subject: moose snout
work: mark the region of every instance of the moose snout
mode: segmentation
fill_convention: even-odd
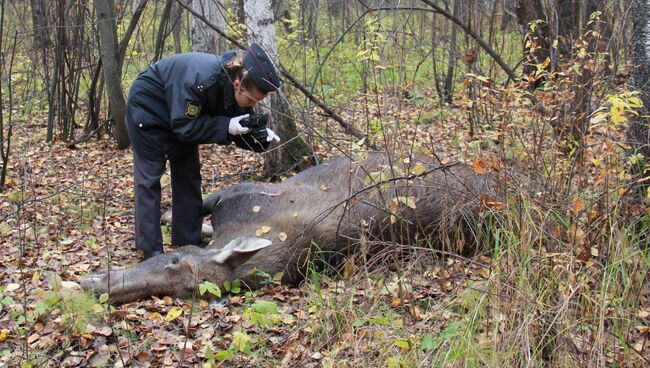
[[[95,294],[106,292],[107,288],[106,273],[101,273],[103,274],[98,274],[92,275],[81,281],[81,287],[87,291],[97,293]]]

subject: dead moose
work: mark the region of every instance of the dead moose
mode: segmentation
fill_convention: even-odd
[[[493,183],[487,175],[475,175],[471,168],[461,164],[443,165],[422,157],[389,157],[383,153],[366,153],[358,160],[346,157],[335,159],[304,171],[277,184],[263,183],[241,183],[212,195],[204,201],[204,208],[211,217],[213,230],[212,239],[207,247],[186,246],[150,259],[131,268],[93,275],[82,281],[82,287],[97,294],[108,293],[112,302],[117,304],[144,298],[151,295],[185,297],[196,295],[198,285],[206,280],[221,286],[225,281],[238,279],[249,288],[258,288],[261,282],[259,270],[271,276],[282,272],[282,283],[295,283],[300,281],[309,262],[316,253],[345,254],[355,250],[362,235],[366,243],[379,241],[407,244],[424,239],[430,246],[449,251],[472,253],[477,243],[475,237],[483,201],[492,195]]]

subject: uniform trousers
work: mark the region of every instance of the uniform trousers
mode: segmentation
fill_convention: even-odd
[[[190,244],[201,245],[201,231],[203,215],[202,206],[201,182],[199,152],[197,146],[194,150],[177,157],[169,158],[171,176],[172,198],[172,235],[171,240],[173,246],[181,246]],[[163,243],[160,223],[161,213],[161,185],[160,180],[165,171],[166,161],[151,161],[137,154],[134,149],[133,154],[134,160],[135,224],[135,240],[136,248],[148,252],[158,250],[163,251]]]

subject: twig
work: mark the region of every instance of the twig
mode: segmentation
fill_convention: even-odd
[[[278,61],[279,70],[285,79],[287,80],[298,89],[310,100],[327,114],[331,118],[339,123],[344,128],[346,132],[360,139],[365,138],[365,134],[364,134],[346,121],[312,93],[294,77],[290,74],[284,66]],[[183,3],[182,0],[176,0],[178,4],[189,12],[195,17],[203,22],[209,27],[240,49],[246,49],[247,47],[237,39],[227,34],[217,26],[208,21],[206,18],[194,10],[189,6]],[[377,149],[369,143],[365,144],[370,148]]]

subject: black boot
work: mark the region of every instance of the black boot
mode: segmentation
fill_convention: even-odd
[[[154,250],[147,250],[143,251],[143,257],[142,261],[145,261],[149,259],[164,253],[165,252],[161,249],[158,249]]]

